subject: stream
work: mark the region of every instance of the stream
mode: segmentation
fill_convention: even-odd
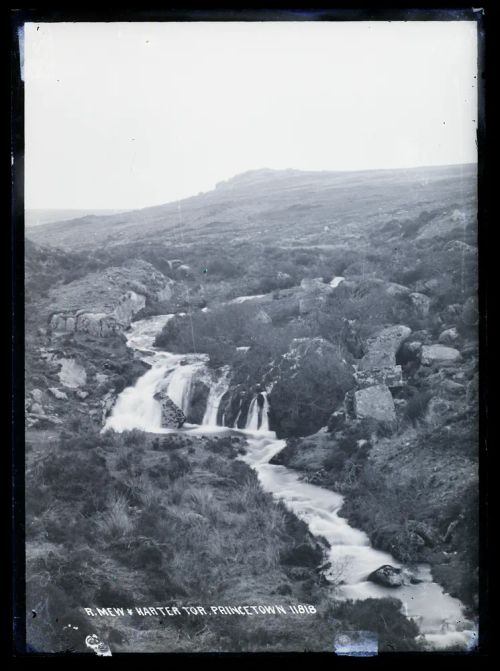
[[[126,335],[128,346],[151,367],[134,385],[122,390],[103,428],[118,431],[137,429],[153,433],[183,432],[197,434],[237,431],[245,433],[249,449],[242,459],[257,472],[263,488],[281,501],[301,519],[306,522],[312,534],[324,537],[330,545],[328,560],[332,566],[324,575],[335,583],[340,583],[335,592],[336,598],[360,600],[371,598],[395,597],[402,602],[404,615],[414,619],[420,631],[420,640],[430,649],[441,649],[451,646],[459,646],[466,651],[472,649],[477,641],[476,625],[465,617],[462,602],[448,595],[433,579],[427,565],[412,566],[411,571],[422,582],[393,588],[380,586],[367,580],[368,574],[385,564],[402,567],[391,555],[374,549],[365,533],[352,527],[338,514],[344,500],[340,494],[300,480],[300,474],[283,466],[268,463],[285,445],[269,428],[267,412],[269,406],[265,391],[251,401],[244,430],[217,425],[218,406],[229,386],[229,369],[225,367],[215,381],[206,367],[208,356],[201,354],[173,354],[156,349],[153,345],[155,337],[173,315],[161,315],[134,322]],[[161,404],[152,397],[160,389],[164,389],[177,406],[187,413],[193,381],[198,376],[211,383],[202,425],[185,423],[182,429],[161,428]]]

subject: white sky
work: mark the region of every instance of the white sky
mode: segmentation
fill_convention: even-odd
[[[476,162],[477,48],[475,22],[202,22],[194,23],[46,23],[25,25],[25,203],[27,208],[130,209],[168,202],[213,188],[216,182],[252,168],[294,168],[306,170],[349,170]]]

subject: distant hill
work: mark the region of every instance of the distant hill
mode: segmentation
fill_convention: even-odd
[[[88,250],[138,241],[184,243],[214,242],[222,239],[254,240],[275,242],[277,238],[302,244],[317,244],[322,242],[321,233],[326,229],[347,240],[363,234],[367,226],[371,228],[387,221],[387,216],[410,220],[415,210],[432,209],[446,203],[461,208],[467,205],[475,210],[476,184],[476,164],[405,169],[350,172],[309,172],[294,170],[253,170],[219,183],[214,190],[173,203],[105,216],[89,215],[76,219],[59,221],[27,229],[27,236],[38,243],[74,250]]]
[[[79,209],[45,209],[35,208],[25,210],[25,226],[29,228],[59,221],[65,221],[84,217],[90,215],[98,215],[96,216],[117,214],[124,210],[104,209],[85,210]]]

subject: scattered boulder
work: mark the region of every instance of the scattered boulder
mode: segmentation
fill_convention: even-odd
[[[71,388],[76,388],[86,384],[86,380],[87,378],[85,368],[72,359],[63,358],[58,361],[61,365],[61,371],[57,374],[62,385]]]
[[[381,384],[359,390],[354,393],[354,414],[357,419],[373,419],[379,421],[388,423],[393,422],[396,418],[394,402],[389,388],[385,385]]]
[[[43,399],[43,392],[39,389],[34,389],[31,391],[31,395],[33,399],[36,403],[42,403]]]
[[[76,396],[82,400],[86,399],[89,395],[89,393],[85,391],[81,390],[77,390],[76,392]]]
[[[440,344],[450,345],[457,341],[460,337],[457,329],[454,327],[445,330],[441,332],[438,339]]]
[[[160,402],[161,408],[161,425],[165,428],[178,428],[182,427],[186,420],[185,414],[170,398],[165,391],[160,391],[154,395],[154,399]]]
[[[67,400],[68,398],[67,394],[64,392],[54,387],[50,387],[52,388],[49,388],[49,392],[58,400]]]
[[[423,293],[415,292],[410,294],[410,299],[416,313],[419,317],[424,318],[428,316],[431,302],[431,299]]]
[[[30,412],[36,414],[41,415],[45,415],[44,410],[41,404],[34,402],[36,403],[31,404],[30,408]]]
[[[435,344],[433,345],[426,345],[422,347],[421,362],[424,365],[430,365],[434,364],[443,365],[452,365],[462,360],[460,352],[456,349],[439,344]]]
[[[388,283],[385,289],[386,293],[391,296],[398,298],[404,297],[410,295],[410,289],[403,285],[395,283]]]
[[[416,584],[420,582],[411,572],[403,568],[397,568],[390,565],[383,565],[368,575],[367,580],[384,587],[396,588],[405,585]]]

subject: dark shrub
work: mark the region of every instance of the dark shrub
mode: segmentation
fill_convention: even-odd
[[[428,391],[417,391],[409,400],[405,409],[405,417],[414,424],[423,417],[427,409],[429,402],[432,397],[432,393]]]

